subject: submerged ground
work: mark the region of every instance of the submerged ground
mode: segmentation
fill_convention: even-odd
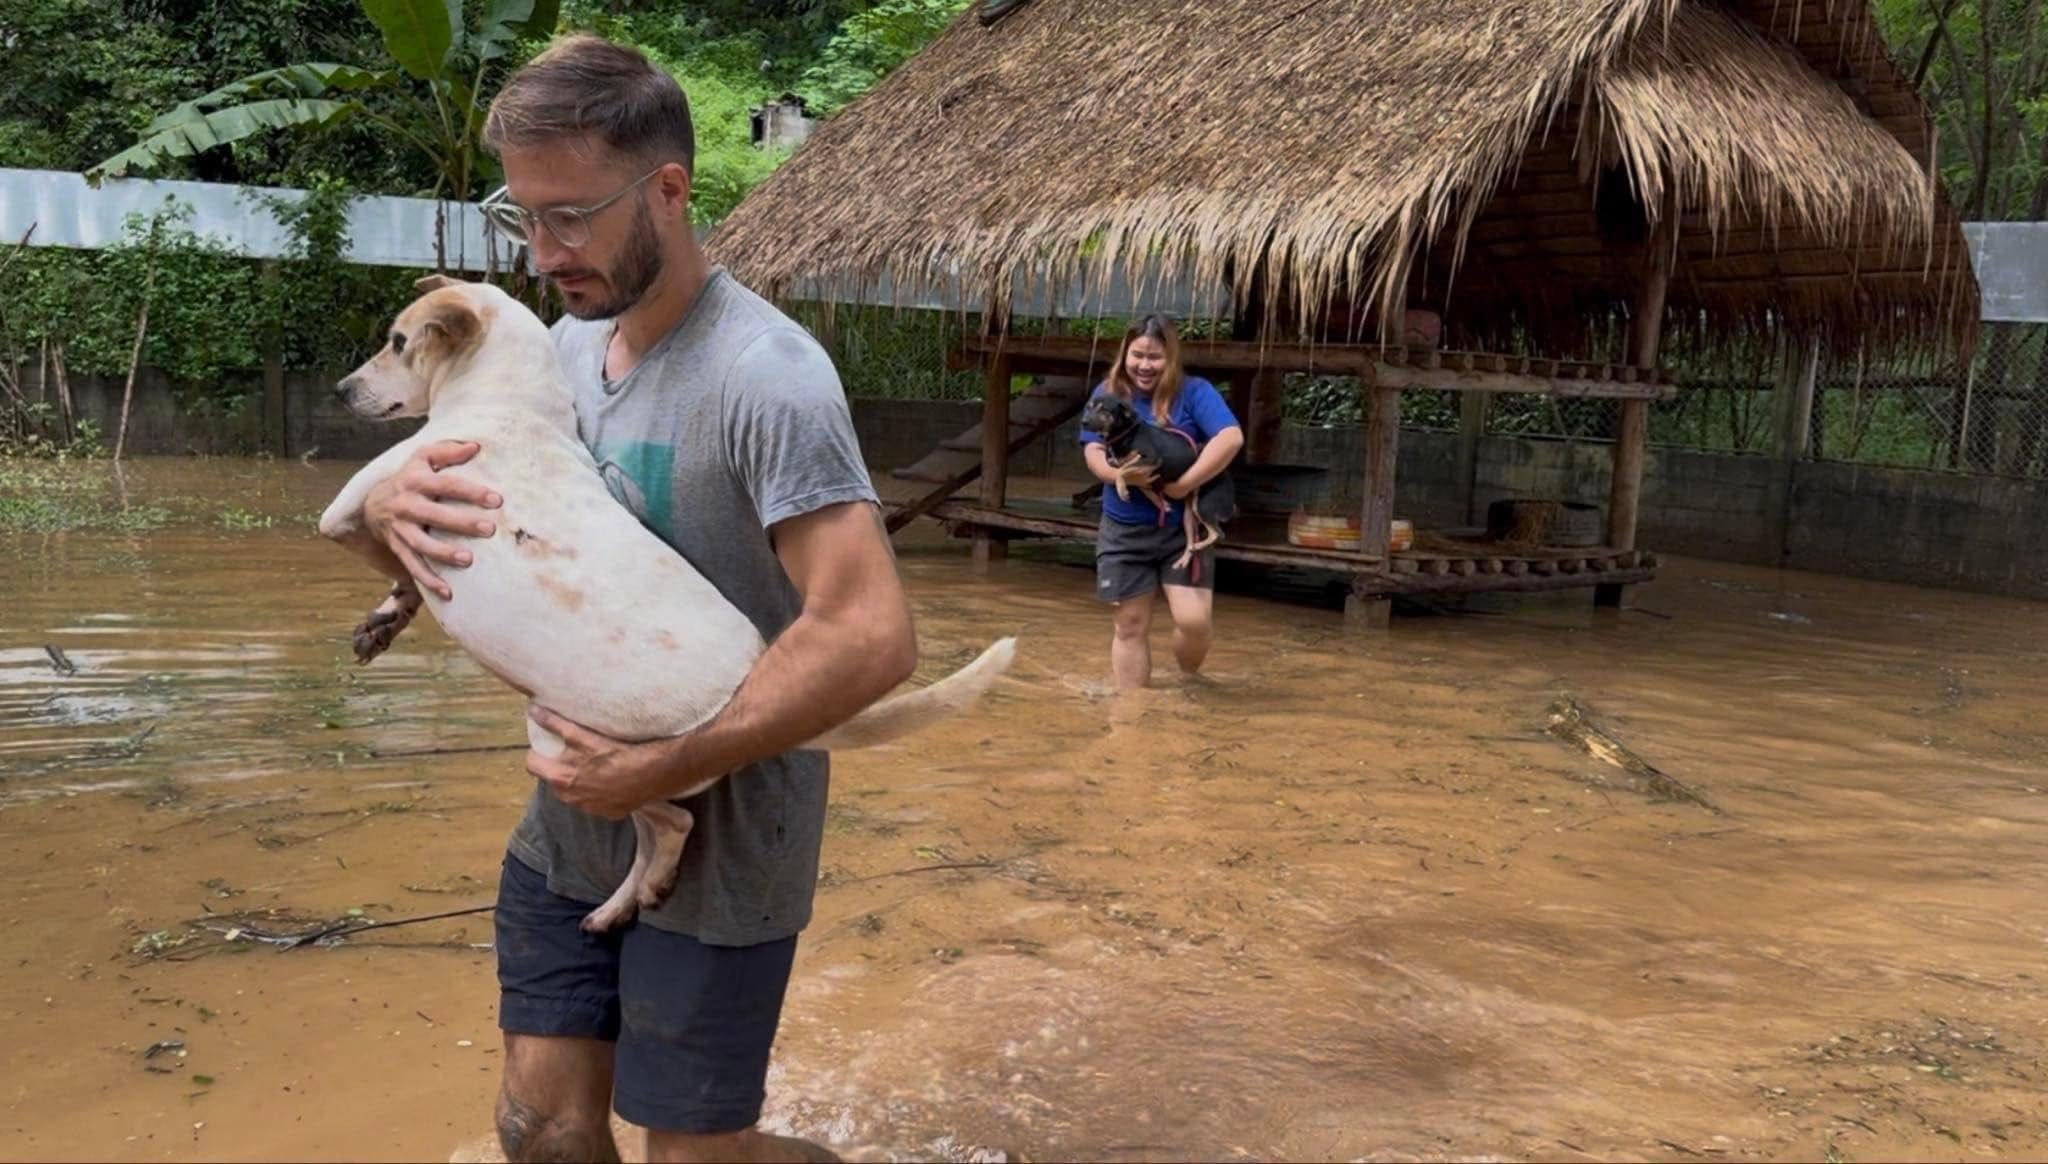
[[[772,1083],[770,1123],[885,1158],[964,1158],[980,1146],[1028,1159],[1962,1159],[2047,1153],[2041,830],[2048,817],[2048,606],[1676,560],[1626,614],[1596,614],[1583,594],[1403,618],[1381,639],[1349,637],[1335,609],[1227,589],[1210,680],[1112,699],[1105,690],[1107,620],[1081,569],[1045,554],[975,577],[960,546],[924,530],[901,548],[930,676],[1006,633],[1021,636],[1016,672],[977,714],[883,751],[838,756],[817,918],[802,945]],[[0,471],[0,907],[10,942],[0,973],[0,1143],[10,1159],[415,1159],[486,1154],[498,1055],[488,914],[368,932],[337,945],[280,950],[249,938],[351,917],[396,919],[485,905],[524,795],[517,702],[426,622],[370,668],[348,662],[345,634],[380,586],[310,525],[352,465],[145,459],[114,482],[101,469]],[[1712,804],[1658,799],[1627,774],[1544,730],[1558,701],[1575,699],[1604,731]]]

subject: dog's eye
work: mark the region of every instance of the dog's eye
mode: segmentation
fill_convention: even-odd
[[[406,342],[405,334],[393,331],[390,336],[390,344],[395,354],[403,354]]]

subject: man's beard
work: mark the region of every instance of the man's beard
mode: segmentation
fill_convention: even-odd
[[[566,312],[581,320],[605,320],[613,318],[635,306],[664,271],[664,257],[652,217],[644,203],[636,203],[632,230],[617,266],[602,274],[609,293],[607,298],[578,306],[565,291],[562,295]]]

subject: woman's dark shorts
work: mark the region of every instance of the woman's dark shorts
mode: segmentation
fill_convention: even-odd
[[[1176,521],[1164,528],[1120,522],[1105,515],[1100,521],[1096,551],[1097,597],[1102,601],[1116,603],[1151,593],[1162,584],[1213,589],[1213,546],[1198,552],[1184,569],[1175,565],[1186,549],[1187,539],[1182,523]]]
[[[500,1027],[507,1032],[541,1036],[588,1038],[615,1042],[614,1108],[622,1118],[643,1127],[681,1133],[712,1134],[742,1131],[757,1122],[765,1096],[766,1075],[795,951],[796,937],[749,947],[719,947],[639,922],[605,934],[587,934],[579,926],[593,905],[552,894],[543,875],[508,854],[504,860],[495,914],[495,945],[501,989]]]

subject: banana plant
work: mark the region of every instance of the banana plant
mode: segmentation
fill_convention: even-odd
[[[505,58],[519,38],[548,36],[556,25],[561,0],[486,0],[475,27],[464,24],[462,0],[362,0],[363,11],[379,30],[396,69],[329,63],[298,64],[254,74],[182,103],[151,121],[139,142],[86,170],[85,179],[96,187],[102,179],[156,171],[169,159],[190,156],[271,130],[313,128],[359,117],[415,146],[431,159],[437,178],[427,197],[469,199],[478,181],[498,178],[496,163],[481,147],[481,129],[487,107],[482,88],[493,64]]]

